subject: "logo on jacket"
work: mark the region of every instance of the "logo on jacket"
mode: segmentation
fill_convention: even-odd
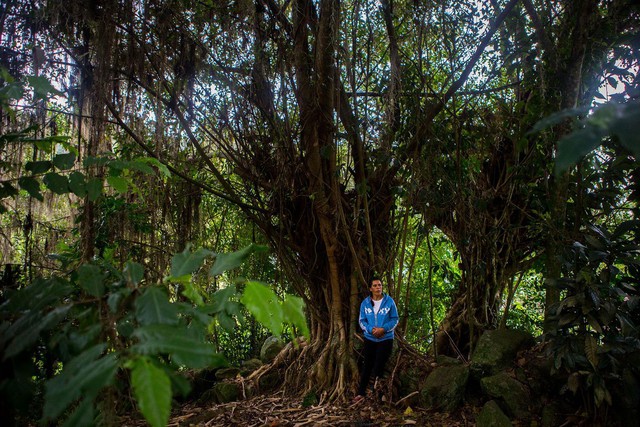
[[[365,308],[364,311],[365,309],[365,313],[370,314],[374,311],[370,308]]]
[[[388,307],[384,307],[386,308],[382,308],[379,310],[379,314],[386,315],[390,310],[390,308]]]

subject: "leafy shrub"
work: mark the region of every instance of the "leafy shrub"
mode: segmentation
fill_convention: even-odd
[[[575,242],[566,252],[564,258],[564,278],[548,283],[562,290],[565,298],[549,311],[554,314],[549,319],[555,326],[549,336],[551,345],[550,350],[554,360],[553,371],[564,371],[568,376],[566,389],[582,396],[584,405],[594,417],[607,407],[613,405],[612,388],[620,386],[624,368],[629,366],[639,375],[638,367],[627,363],[627,359],[640,352],[640,333],[638,329],[640,317],[640,262],[638,258],[640,247],[633,238],[640,230],[640,221],[625,221],[611,233],[592,224],[584,235],[584,242]]]
[[[301,299],[290,295],[281,303],[269,287],[258,282],[247,281],[242,296],[237,296],[234,285],[219,291],[210,298],[201,294],[191,285],[190,276],[201,267],[207,257],[216,257],[211,272],[218,274],[237,266],[250,254],[263,248],[253,245],[230,254],[218,254],[202,249],[193,252],[188,248],[173,257],[170,276],[161,284],[145,284],[143,266],[130,261],[122,271],[101,260],[79,266],[66,274],[37,279],[31,284],[10,294],[0,310],[2,336],[0,342],[5,378],[0,385],[0,392],[6,402],[16,399],[19,409],[39,395],[42,406],[42,422],[64,418],[67,425],[91,425],[96,415],[96,403],[104,403],[105,389],[112,386],[124,376],[130,383],[138,408],[152,426],[167,425],[173,393],[188,393],[189,385],[180,374],[183,368],[224,367],[226,361],[208,340],[209,330],[216,319],[229,329],[235,327],[235,317],[240,311],[239,299],[253,315],[275,334],[281,333],[283,322],[294,325],[308,335]],[[171,291],[176,283],[186,299]],[[23,393],[15,396],[16,389]]]

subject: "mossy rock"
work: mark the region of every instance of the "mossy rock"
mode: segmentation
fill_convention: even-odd
[[[469,370],[468,366],[462,365],[450,365],[436,368],[427,378],[421,393],[421,404],[426,407],[447,412],[451,412],[457,409],[462,403],[469,377]]]
[[[263,364],[261,360],[254,358],[242,362],[241,366],[240,373],[242,376],[246,376],[263,366]]]
[[[463,361],[459,360],[459,359],[444,355],[437,355],[435,359],[436,364],[440,366],[444,366],[459,365],[463,364]]]
[[[531,334],[524,331],[504,329],[493,330],[485,331],[480,338],[471,358],[471,375],[476,379],[495,374],[508,367],[512,366],[515,357],[518,351],[526,345],[534,344],[533,338]]]
[[[278,372],[274,371],[272,372],[268,372],[261,376],[258,382],[261,393],[262,392],[273,390],[282,384],[283,380],[283,376]]]
[[[532,416],[529,411],[529,406],[531,402],[531,396],[529,390],[521,383],[504,372],[488,377],[482,378],[480,382],[483,392],[492,397],[498,399],[503,402],[506,409],[509,415],[519,419],[528,419]]]
[[[240,369],[236,367],[229,367],[227,368],[223,368],[218,370],[215,375],[217,380],[221,380],[230,379],[237,377],[240,371]]]
[[[227,382],[223,382],[215,384],[212,390],[215,397],[216,402],[221,403],[226,403],[230,402],[237,401],[241,395],[240,387],[237,383]]]
[[[266,339],[261,348],[260,355],[261,361],[265,363],[269,363],[275,359],[275,358],[284,347],[284,343],[279,337],[271,336]]]
[[[504,413],[499,406],[493,399],[484,405],[481,411],[476,418],[476,427],[512,427],[512,422]]]

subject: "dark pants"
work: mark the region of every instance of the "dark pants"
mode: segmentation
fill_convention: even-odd
[[[363,350],[364,362],[360,377],[360,382],[358,390],[358,394],[364,396],[370,379],[371,375],[375,378],[381,377],[384,371],[385,365],[391,354],[393,346],[393,339],[386,340],[379,342],[371,341],[365,338]]]

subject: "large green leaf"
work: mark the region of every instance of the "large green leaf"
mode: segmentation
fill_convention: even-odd
[[[175,305],[170,303],[165,292],[159,287],[148,287],[141,296],[136,300],[135,305],[136,318],[141,325],[162,324],[169,324],[174,325],[178,323],[178,309]]]
[[[53,159],[53,163],[57,169],[62,170],[67,170],[73,167],[77,156],[73,153],[63,153],[56,155]]]
[[[166,165],[162,164],[160,161],[155,158],[147,157],[144,157],[136,159],[136,162],[141,163],[145,163],[150,164],[157,167],[161,174],[167,177],[171,174],[169,170]]]
[[[73,171],[69,176],[69,187],[71,191],[79,197],[84,197],[87,193],[87,187],[84,176],[81,172]]]
[[[65,279],[54,276],[46,279],[41,278],[37,278],[28,286],[12,294],[10,299],[2,305],[3,310],[10,312],[18,313],[26,310],[37,311],[42,309],[54,303],[60,302],[62,298],[70,294],[74,288]]]
[[[46,77],[42,76],[28,76],[27,80],[29,84],[34,90],[34,94],[36,99],[47,99],[49,94],[60,95],[64,95],[64,93],[56,89]]]
[[[137,286],[142,280],[144,276],[144,269],[142,265],[136,262],[128,261],[125,266],[123,273],[126,281],[130,284]]]
[[[538,121],[528,133],[529,134],[535,133],[558,124],[559,124],[567,119],[575,119],[588,113],[588,108],[582,107],[580,108],[568,109],[557,112],[550,115]]]
[[[222,312],[228,304],[230,299],[236,295],[236,286],[232,284],[215,292],[212,298],[214,303],[209,306],[211,309],[210,313],[215,313]]]
[[[589,126],[582,129],[575,131],[561,139],[558,143],[558,148],[555,163],[555,169],[557,174],[566,171],[572,165],[576,163],[583,157],[597,147],[602,144],[602,140],[606,133],[600,127]]]
[[[129,185],[129,181],[126,178],[117,176],[108,176],[107,179],[108,184],[116,190],[117,192],[122,193],[126,193],[128,189]]]
[[[79,398],[87,395],[96,396],[102,388],[111,384],[115,376],[118,366],[117,353],[111,353],[100,357],[106,346],[103,343],[90,348],[66,364],[60,374],[45,383],[45,401],[43,413],[44,419],[56,419],[68,406]]]
[[[216,318],[218,322],[223,329],[229,333],[232,333],[236,326],[236,323],[234,319],[229,315],[225,312],[221,312],[217,314]]]
[[[275,335],[280,335],[282,331],[283,315],[283,309],[274,291],[269,287],[261,283],[253,281],[248,281],[245,288],[241,301],[249,311],[260,323],[266,327]]]
[[[184,283],[184,288],[182,292],[184,296],[185,296],[196,305],[200,306],[204,305],[204,301],[202,293],[200,286],[192,281],[188,281]]]
[[[298,328],[298,329],[305,337],[309,338],[309,331],[304,312],[304,301],[299,297],[287,294],[282,305],[284,317],[284,321]]]
[[[30,161],[25,164],[25,169],[30,172],[34,175],[41,174],[49,171],[52,167],[52,161]]]
[[[597,370],[598,366],[598,353],[597,355],[598,346],[596,340],[593,335],[585,335],[585,353],[587,357],[593,368]]]
[[[20,354],[24,350],[35,344],[39,338],[42,331],[47,330],[52,328],[64,319],[71,306],[67,305],[58,307],[43,316],[39,311],[29,311],[23,316],[11,325],[4,334],[2,341],[7,340],[11,340],[4,352],[4,360],[5,360]]]
[[[140,411],[152,427],[166,427],[170,414],[172,393],[171,388],[171,382],[164,370],[155,366],[147,357],[139,357],[133,362],[131,376],[131,381],[135,398],[138,404]]]
[[[84,397],[84,398],[74,411],[65,421],[62,427],[66,427],[87,426],[94,425],[95,414],[93,400],[94,396]]]
[[[78,277],[77,281],[79,286],[89,294],[96,297],[100,297],[104,294],[105,288],[103,283],[106,276],[101,271],[99,267],[91,264],[85,264],[81,266],[77,270]]]
[[[640,134],[639,130],[640,116],[640,102],[637,101],[633,102],[629,102],[618,107],[618,113],[616,117],[610,125],[611,133],[619,137],[620,143],[632,152],[637,159],[640,158]]]
[[[38,200],[43,201],[44,199],[40,191],[40,183],[35,179],[31,177],[19,177],[18,183],[22,189],[26,190],[31,196]]]
[[[153,354],[168,354],[173,361],[177,364],[193,368],[216,367],[223,366],[226,364],[224,357],[216,353],[213,345],[204,341],[203,337],[193,330],[182,326],[160,325],[155,324],[138,328],[132,333],[140,341],[131,349],[140,354],[150,355]]]
[[[182,276],[191,274],[199,269],[206,257],[213,255],[214,252],[201,248],[192,253],[189,244],[183,252],[175,254],[172,259],[171,266],[171,276],[177,278]]]
[[[12,197],[18,195],[18,190],[9,182],[4,181],[6,182],[0,182],[0,199],[6,197]]]
[[[87,182],[86,186],[87,190],[87,194],[90,201],[95,201],[99,198],[102,193],[103,189],[103,180],[96,178],[92,178]]]
[[[53,192],[60,195],[65,194],[69,192],[69,185],[67,177],[66,177],[54,172],[48,172],[43,178],[43,183]]]
[[[210,271],[211,276],[219,275],[224,272],[238,267],[245,261],[247,257],[256,252],[264,252],[268,250],[268,246],[253,244],[253,243],[248,246],[238,251],[227,254],[220,254],[216,255],[216,260]]]
[[[154,172],[153,168],[150,167],[146,161],[140,161],[139,159],[135,159],[127,163],[127,167],[131,170],[135,170],[148,174],[153,174]]]

